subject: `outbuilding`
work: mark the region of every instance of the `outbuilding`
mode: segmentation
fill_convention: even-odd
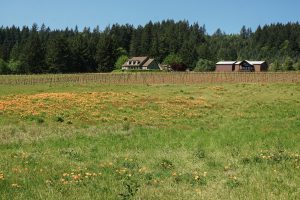
[[[216,72],[259,72],[266,71],[268,70],[268,66],[266,62],[267,61],[252,61],[245,60],[241,61],[221,61],[217,63],[216,64]]]
[[[236,61],[221,61],[217,63],[216,64],[216,72],[230,72],[235,71],[235,65]]]

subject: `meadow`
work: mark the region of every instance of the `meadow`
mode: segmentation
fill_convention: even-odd
[[[84,83],[0,85],[0,199],[299,199],[300,193],[300,83],[229,83],[185,84],[106,84]]]

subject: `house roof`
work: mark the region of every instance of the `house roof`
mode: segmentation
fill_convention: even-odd
[[[137,61],[141,62],[141,63],[146,61],[148,58],[149,57],[133,57],[128,60],[129,61]]]
[[[155,59],[147,57],[133,57],[128,60],[128,61],[123,64],[123,67],[132,67],[130,66],[134,67],[138,66],[139,67],[148,67],[151,63],[155,61]],[[134,62],[132,63],[130,65],[130,62]],[[134,63],[137,62],[139,63]]]
[[[122,65],[124,67],[137,66],[141,67],[139,66],[143,66],[144,62],[145,64],[149,58],[147,57],[133,57],[131,58]],[[130,64],[130,62],[132,62],[135,64]],[[137,63],[137,64],[135,63],[136,61]]]
[[[265,61],[250,61],[246,60],[247,62],[253,65],[259,65],[265,63]]]
[[[143,65],[143,67],[147,67],[155,60],[153,59],[148,59]]]
[[[236,63],[236,61],[221,61],[215,64],[219,65],[232,65]]]

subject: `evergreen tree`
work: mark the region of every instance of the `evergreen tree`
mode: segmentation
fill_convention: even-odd
[[[0,74],[8,74],[10,72],[7,64],[3,59],[0,59]]]
[[[247,39],[248,36],[246,27],[244,26],[243,26],[240,32],[240,35],[242,39]]]
[[[49,67],[49,72],[70,72],[75,71],[71,68],[72,61],[71,63],[72,56],[67,40],[63,36],[59,35],[52,37],[49,41],[47,47],[46,59],[46,63]]]
[[[131,37],[130,52],[130,56],[140,56],[141,54],[140,46],[141,42],[141,35],[142,27],[139,26],[134,32],[133,30],[132,39]]]
[[[33,32],[30,36],[26,41],[22,50],[20,57],[21,62],[24,64],[24,72],[27,73],[40,73],[46,71],[44,67],[45,66],[44,57],[45,56],[43,47],[41,41],[37,32]],[[37,27],[32,27],[35,28]]]
[[[148,55],[152,45],[152,29],[153,25],[151,21],[150,22],[150,23],[146,25],[143,29],[141,36],[141,48],[142,46],[140,53],[142,55]]]
[[[19,60],[19,57],[22,50],[21,47],[21,45],[17,42],[13,47],[10,54],[10,59],[17,60]]]
[[[80,34],[77,34],[70,42],[71,49],[72,53],[72,63],[73,67],[72,71],[77,72],[84,72],[91,71],[92,67],[91,65],[92,61],[91,61],[93,58],[90,52],[88,40],[89,40],[87,35],[84,36]]]
[[[116,43],[114,39],[109,34],[105,33],[101,36],[101,37],[97,46],[96,58],[97,64],[98,66],[97,71],[102,72],[110,72],[114,70],[114,65],[116,61],[118,52],[117,51]]]
[[[5,61],[9,60],[10,52],[12,47],[12,43],[10,39],[9,38],[5,38],[4,42],[3,42],[2,46],[1,50],[2,48],[1,56]]]
[[[183,63],[187,66],[189,67],[187,68],[193,69],[195,68],[198,56],[196,47],[193,42],[194,41],[187,41],[185,42],[184,42],[180,51],[180,54],[183,59]]]

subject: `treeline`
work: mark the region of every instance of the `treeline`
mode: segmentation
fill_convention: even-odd
[[[274,71],[293,70],[300,70],[300,23],[274,24],[259,27],[253,32],[250,28],[242,27],[240,34],[226,34],[219,29],[213,35],[208,35],[204,26],[183,21],[176,22],[171,20],[154,23],[150,22],[144,26],[121,25],[115,24],[101,31],[98,26],[92,30],[86,27],[80,32],[76,26],[74,29],[52,30],[44,25],[40,27],[36,24],[29,28],[25,26],[21,28],[13,26],[0,28],[0,74],[57,73],[96,72],[110,72],[119,68],[129,56],[150,56],[156,58],[158,62],[169,64],[174,63],[184,65],[195,71],[212,71],[216,62],[220,60],[266,60],[270,65],[270,69]]]

